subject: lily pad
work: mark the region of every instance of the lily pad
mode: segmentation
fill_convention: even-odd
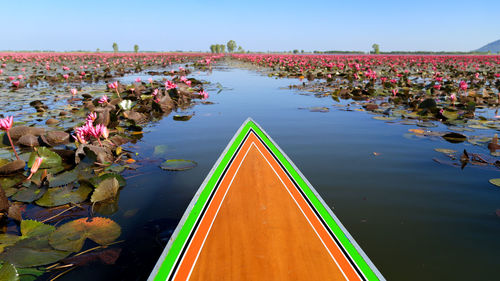
[[[83,218],[71,221],[59,227],[50,235],[49,242],[52,247],[59,250],[77,252],[82,249],[85,239],[88,238],[101,245],[105,245],[114,242],[121,234],[121,228],[117,223],[109,219],[100,217],[95,217],[90,220],[89,218]]]
[[[14,265],[13,265],[9,263],[5,263],[2,265],[0,265],[0,280],[5,281],[18,281],[19,279],[19,275]]]
[[[15,246],[8,248],[5,252],[0,255],[0,259],[11,263],[19,267],[31,267],[45,265],[53,263],[58,261],[68,256],[71,252],[55,250],[50,248],[41,248],[37,249],[25,247],[20,247]]]
[[[70,203],[79,203],[85,201],[92,190],[92,188],[87,185],[83,184],[75,190],[70,186],[50,188],[46,191],[42,197],[36,201],[37,205],[45,207],[53,207],[63,205]]]
[[[454,143],[459,143],[463,142],[467,140],[467,137],[464,135],[458,133],[452,132],[448,133],[447,133],[444,135],[442,137],[449,142]]]
[[[457,152],[456,150],[448,149],[441,148],[438,148],[434,149],[435,151],[440,152],[446,154],[453,154]]]
[[[111,178],[115,178],[118,182],[120,187],[122,187],[126,185],[126,180],[120,174],[114,173],[106,173],[98,176],[94,177],[90,179],[90,183],[96,187],[98,187],[99,183],[106,179]]]
[[[191,160],[175,159],[169,159],[171,160],[167,160],[160,165],[161,168],[165,170],[175,171],[179,171],[188,170],[196,167],[197,163],[196,162]]]
[[[30,203],[34,201],[39,199],[45,193],[46,189],[44,188],[39,188],[35,185],[31,185],[31,186],[22,188],[15,194],[12,197],[13,200],[21,202]]]
[[[49,187],[53,187],[66,185],[75,181],[78,179],[78,170],[74,169],[73,170],[67,171],[53,177],[49,179]]]
[[[31,168],[37,156],[43,158],[43,161],[39,168],[45,169],[54,168],[59,166],[62,164],[62,160],[60,156],[46,147],[39,147],[37,151],[33,151],[30,156],[28,163],[29,168],[30,166]]]
[[[174,115],[173,118],[173,120],[178,121],[187,121],[191,119],[193,115]]]
[[[498,187],[500,187],[500,178],[493,178],[495,179],[490,179],[489,182],[494,185]]]
[[[114,177],[108,177],[100,182],[91,197],[91,202],[94,203],[103,201],[115,198],[119,189],[119,185],[118,180]]]

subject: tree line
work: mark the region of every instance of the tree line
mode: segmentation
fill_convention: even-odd
[[[225,44],[214,44],[210,45],[210,49],[211,53],[225,53],[226,51],[226,46],[229,53],[233,53],[235,52],[242,53],[245,51],[244,50],[241,46],[237,46],[236,42],[234,40],[230,40]]]

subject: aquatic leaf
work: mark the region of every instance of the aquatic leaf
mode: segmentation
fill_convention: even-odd
[[[197,166],[196,162],[191,160],[175,159],[169,159],[171,160],[167,160],[160,165],[161,168],[165,170],[175,171],[179,171],[188,170],[193,168]]]
[[[119,189],[119,185],[118,180],[114,177],[108,177],[100,182],[97,187],[94,191],[91,197],[91,202],[96,203],[94,202],[99,202],[115,198]]]
[[[44,223],[33,220],[24,220],[22,221],[21,222],[21,232],[23,239],[28,238],[45,236],[51,233],[55,230],[55,227],[51,225],[45,224]]]
[[[60,156],[46,147],[38,147],[37,151],[33,151],[30,156],[28,163],[28,167],[30,167],[31,168],[37,156],[43,158],[43,161],[39,168],[46,169],[61,166],[62,162],[62,160]]]
[[[500,187],[500,178],[493,178],[495,179],[490,179],[489,182],[494,185]]]
[[[451,143],[459,143],[463,142],[467,140],[467,137],[464,135],[458,133],[452,132],[448,133],[447,133],[441,137],[445,138],[444,139]]]
[[[72,252],[56,250],[49,248],[37,248],[23,247],[15,245],[6,249],[4,253],[0,254],[0,259],[11,263],[18,267],[31,267],[45,265],[53,263],[58,261],[68,256]]]
[[[67,171],[57,175],[49,179],[49,187],[53,187],[66,185],[73,182],[77,180],[78,178],[79,171],[76,169],[72,169],[74,170]]]
[[[90,179],[90,183],[96,187],[98,187],[99,183],[106,179],[111,178],[115,178],[118,182],[120,187],[122,187],[126,185],[126,180],[120,174],[114,173],[105,173],[98,176],[94,177]]]
[[[22,203],[18,202],[12,202],[8,210],[8,217],[18,221],[21,221],[22,219],[22,214],[25,210],[26,209],[26,205]]]
[[[456,150],[448,149],[441,148],[438,148],[434,149],[435,151],[440,152],[446,154],[453,154],[457,152]]]
[[[11,246],[18,242],[21,238],[21,236],[9,234],[0,234],[0,252],[1,254],[4,250],[4,248]]]
[[[19,275],[15,266],[9,263],[2,263],[4,264],[0,264],[0,280],[5,281],[18,281],[19,279]]]
[[[56,249],[60,250],[76,252],[80,251],[83,246],[85,239],[88,238],[101,245],[105,245],[114,242],[121,234],[121,228],[117,223],[109,219],[100,217],[95,217],[90,220],[89,218],[83,218],[71,221],[57,228],[50,236],[49,241],[51,246]]]
[[[173,120],[178,121],[187,121],[191,119],[193,115],[174,115],[173,118]]]
[[[76,189],[73,189],[72,186],[59,187],[49,188],[44,194],[41,198],[36,201],[37,205],[45,207],[51,207],[63,205],[70,203],[79,203],[85,201],[92,190],[92,188],[85,184],[83,184]]]
[[[56,251],[49,246],[48,241],[48,237],[55,230],[54,226],[45,224],[41,222],[30,220],[23,220],[21,223],[21,236],[17,236],[17,238],[9,237],[7,239],[17,239],[17,242],[12,246],[6,248],[3,253],[0,254],[0,260],[4,260],[9,262],[18,267],[29,267],[43,265],[55,262],[65,257],[71,253],[67,252]],[[6,235],[2,237],[6,239]]]
[[[37,268],[19,268],[18,271],[19,276],[21,281],[35,281],[40,276],[44,273],[44,271],[36,269]]]
[[[37,200],[45,193],[46,189],[44,188],[39,188],[35,185],[32,185],[28,187],[24,187],[18,190],[18,192],[14,194],[11,198],[16,201],[28,203],[30,203],[36,200]]]
[[[393,117],[380,116],[376,116],[372,118],[376,120],[387,121],[392,121],[397,119]]]
[[[444,110],[442,113],[443,116],[450,120],[454,120],[459,118],[459,115],[457,111],[452,111]]]

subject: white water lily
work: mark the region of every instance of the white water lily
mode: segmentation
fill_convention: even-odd
[[[122,110],[129,110],[133,107],[132,102],[131,100],[124,100],[120,102],[119,105]]]

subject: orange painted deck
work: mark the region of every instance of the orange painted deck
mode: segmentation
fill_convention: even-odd
[[[174,277],[174,280],[362,280],[355,271],[316,216],[277,162],[254,134],[251,132],[220,184],[219,188],[198,227]]]

